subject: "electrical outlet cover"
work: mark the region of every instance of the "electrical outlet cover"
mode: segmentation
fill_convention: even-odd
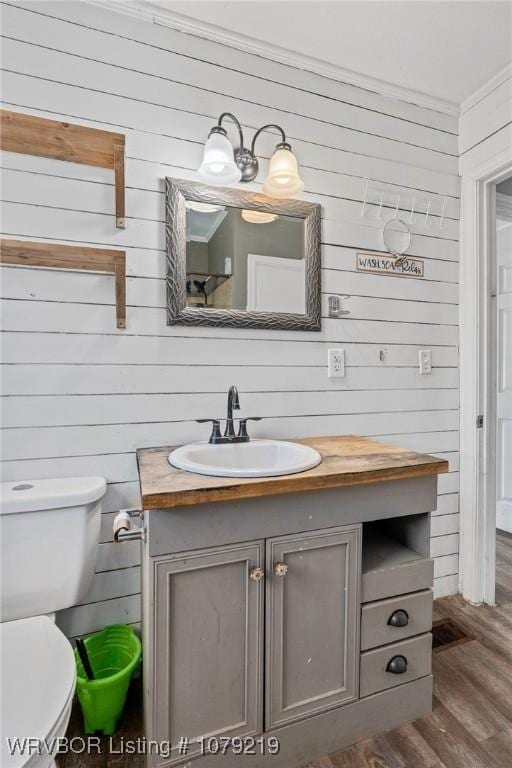
[[[345,349],[328,349],[328,378],[340,378],[345,376]]]

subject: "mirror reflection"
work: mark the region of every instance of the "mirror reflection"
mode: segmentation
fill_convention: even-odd
[[[188,307],[280,312],[304,314],[306,309],[305,260],[304,247],[304,219],[262,211],[236,208],[223,205],[186,200],[186,290]]]

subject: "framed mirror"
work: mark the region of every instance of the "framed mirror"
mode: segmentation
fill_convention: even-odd
[[[320,206],[299,200],[279,200],[260,194],[166,178],[167,303],[169,325],[198,325],[317,331],[321,329],[320,258]]]

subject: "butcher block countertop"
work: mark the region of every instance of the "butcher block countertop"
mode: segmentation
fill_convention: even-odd
[[[167,460],[173,447],[165,447],[138,449],[137,454],[142,504],[144,509],[168,508],[297,492],[346,487],[419,477],[448,472],[448,462],[432,456],[384,444],[365,438],[352,435],[307,438],[295,441],[312,447],[322,455],[322,462],[313,469],[287,476],[249,478],[215,477],[190,473],[173,468]]]

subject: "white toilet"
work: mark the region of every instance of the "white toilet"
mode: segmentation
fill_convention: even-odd
[[[106,490],[105,478],[100,477],[78,477],[2,483],[0,490],[0,566],[1,622],[0,627],[1,685],[0,727],[2,768],[48,768],[54,764],[54,756],[47,751],[53,740],[65,735],[70,715],[76,678],[74,657],[71,644],[54,623],[53,613],[78,603],[89,587],[94,571],[99,538],[101,502]]]

